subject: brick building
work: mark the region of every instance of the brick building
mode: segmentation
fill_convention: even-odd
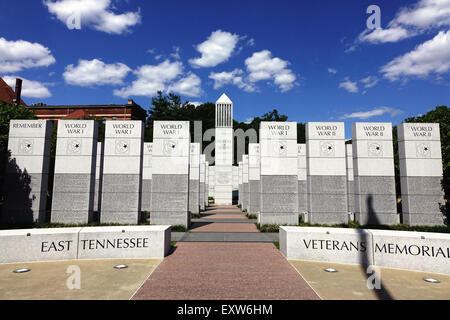
[[[139,120],[146,121],[147,113],[144,109],[132,100],[129,100],[127,104],[119,105],[58,105],[50,106],[43,104],[37,104],[27,107],[32,110],[38,119],[43,120],[74,119],[87,118],[91,118],[109,120]]]
[[[0,101],[13,105],[16,101],[16,94],[8,84],[0,77]],[[16,83],[16,89],[19,93],[19,97],[20,101],[21,101],[20,105],[25,106],[26,106],[25,102],[21,99],[20,98],[21,85],[21,81],[19,79]]]

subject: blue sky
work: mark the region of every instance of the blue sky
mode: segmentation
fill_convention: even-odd
[[[409,116],[425,113],[436,106],[450,104],[450,0],[386,1],[252,1],[194,1],[88,0],[14,0],[0,10],[0,74],[9,84],[16,75],[24,78],[24,100],[29,104],[42,101],[47,104],[98,104],[125,103],[129,96],[147,110],[156,90],[173,91],[191,102],[215,102],[224,91],[234,101],[236,120],[244,121],[276,108],[292,121],[345,121],[348,135],[352,123],[359,121],[383,121],[397,123]],[[380,7],[381,29],[367,29],[366,21],[371,15],[365,11],[372,3]],[[80,17],[81,30],[69,29],[66,22],[70,16],[73,23]]]

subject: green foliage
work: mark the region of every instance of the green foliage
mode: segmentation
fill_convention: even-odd
[[[176,226],[172,226],[171,229],[172,232],[187,232],[189,231],[185,226],[181,225],[174,225]]]
[[[36,119],[33,113],[25,107],[19,106],[12,106],[0,101],[0,150],[5,151],[7,147],[8,141],[9,128],[10,120],[17,120]]]
[[[258,215],[256,214],[246,214],[246,217],[249,219],[257,219],[258,217]]]
[[[279,250],[280,250],[280,246],[279,242],[273,242],[274,246]]]
[[[257,223],[255,223],[256,226],[259,231],[265,233],[277,233],[279,232],[279,228],[280,226],[275,224],[265,225],[261,225]]]

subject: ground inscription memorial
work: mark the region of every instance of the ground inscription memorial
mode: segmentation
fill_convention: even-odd
[[[298,170],[297,123],[293,122],[262,122],[260,129],[261,182],[261,199],[259,220],[262,225],[267,224],[284,224],[297,225],[299,221],[298,204]]]
[[[333,224],[348,223],[349,219],[347,199],[347,182],[344,123],[338,122],[310,122],[306,126],[307,162],[307,171],[308,175],[307,180],[309,222],[313,224]]]
[[[140,218],[141,206],[143,151],[143,125],[142,121],[106,121],[105,136],[102,194],[101,223],[137,224]]]
[[[98,124],[93,120],[58,120],[58,127],[54,179],[51,218],[51,223],[76,224],[87,224],[93,220],[96,165]]]
[[[154,121],[154,127],[152,181],[152,210],[149,223],[159,225],[181,225],[185,227],[190,227],[189,200],[189,171],[190,149],[190,130],[188,121]]]
[[[280,250],[287,259],[296,260],[318,261],[361,265],[366,266],[372,265],[382,267],[446,274],[450,274],[450,234],[382,230],[329,228],[299,227],[284,227],[280,228]]]
[[[10,120],[8,147],[9,152],[5,170],[4,196],[2,212],[0,218],[0,225],[6,227],[11,227],[31,224],[35,222],[45,222],[46,216],[47,195],[49,172],[52,125],[51,121],[39,120]]]

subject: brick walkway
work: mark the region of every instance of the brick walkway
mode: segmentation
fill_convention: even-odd
[[[317,295],[306,282],[282,255],[280,251],[271,243],[180,242],[173,253],[166,258],[151,275],[132,299],[141,300],[215,300],[219,299],[228,300],[239,300],[246,299],[253,300],[280,299],[284,300],[319,299]],[[253,223],[222,223],[219,219],[246,219],[245,215],[241,214],[238,208],[221,206],[210,208],[202,218],[210,220],[217,218],[218,222],[198,223],[191,232],[259,232]]]

